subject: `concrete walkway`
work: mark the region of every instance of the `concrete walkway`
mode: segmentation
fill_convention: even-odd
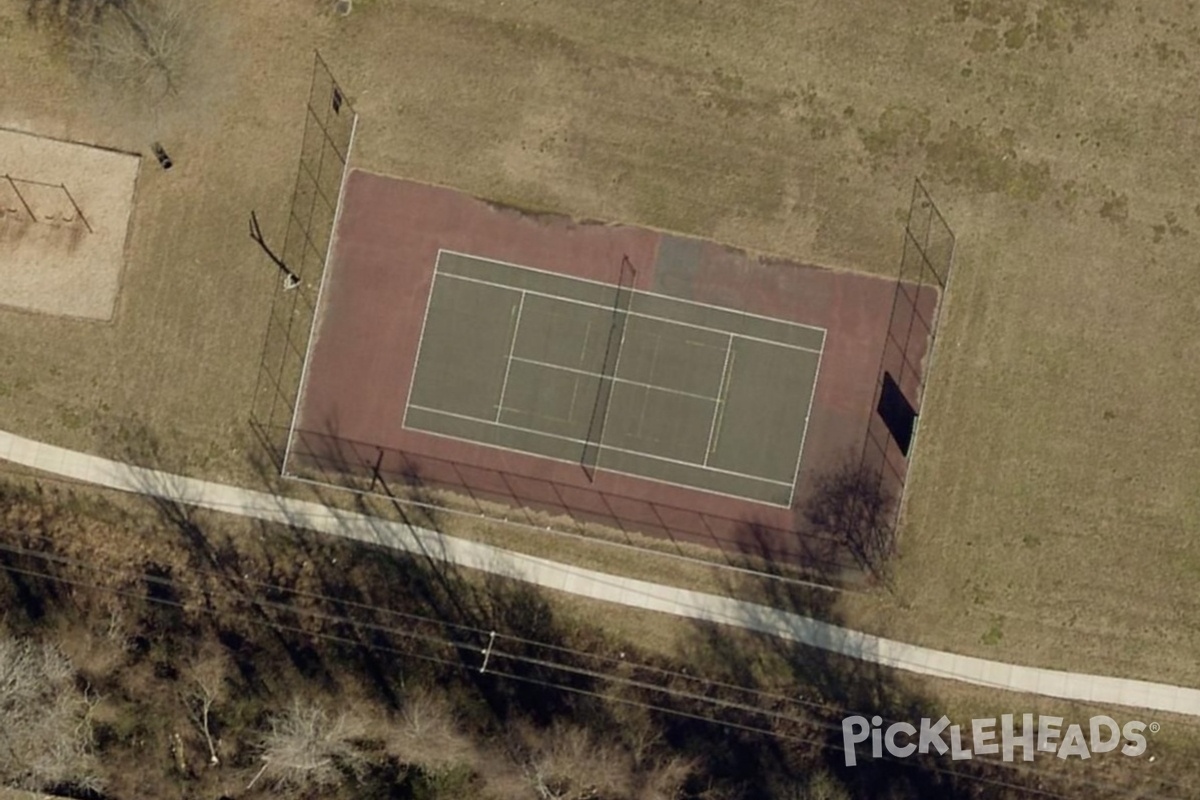
[[[188,505],[280,523],[380,545],[586,597],[684,617],[740,627],[888,667],[979,685],[1090,703],[1104,708],[1117,706],[1200,716],[1200,690],[1163,684],[1014,665],[939,651],[845,629],[797,614],[730,598],[630,579],[513,552],[382,519],[246,489],[136,467],[0,432],[0,459],[65,478],[129,492],[161,497]]]

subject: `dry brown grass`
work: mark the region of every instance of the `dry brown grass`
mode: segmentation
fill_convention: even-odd
[[[0,414],[10,429],[85,449],[104,450],[103,419],[138,417],[167,443],[164,464],[218,477],[248,477],[246,417],[274,277],[244,234],[245,213],[257,207],[269,234],[281,231],[296,156],[312,46],[321,48],[361,111],[358,164],[531,207],[668,228],[836,267],[890,273],[899,258],[899,223],[914,173],[924,176],[959,236],[958,261],[911,483],[895,597],[848,600],[840,610],[850,621],[903,640],[1019,662],[1194,684],[1200,543],[1200,435],[1188,419],[1200,390],[1195,329],[1200,289],[1192,242],[1200,224],[1192,128],[1199,111],[1187,67],[1200,56],[1193,11],[1167,0],[1128,5],[1040,0],[827,4],[798,11],[792,3],[702,4],[682,15],[667,4],[448,0],[364,4],[344,19],[281,2],[207,4],[199,63],[179,99],[149,114],[100,100],[26,29],[14,0],[5,0],[0,25],[7,82],[2,123],[140,150],[161,138],[178,161],[170,174],[148,169],[139,189],[124,290],[113,325],[88,325],[23,314],[0,315]]]
[[[89,492],[76,499],[50,490],[37,503],[5,496],[5,546],[49,550],[58,561],[19,561],[17,567],[51,570],[77,588],[60,593],[54,584],[26,583],[33,596],[52,598],[47,633],[67,640],[88,656],[85,677],[105,696],[96,713],[96,724],[108,732],[104,764],[120,776],[113,796],[143,796],[153,782],[195,781],[240,791],[262,766],[256,733],[296,697],[325,712],[324,723],[345,722],[337,738],[349,758],[387,754],[402,762],[420,757],[434,778],[483,781],[479,797],[514,798],[531,789],[529,765],[537,766],[555,790],[573,798],[603,784],[638,800],[673,798],[672,787],[706,765],[694,750],[668,745],[662,718],[647,707],[620,703],[631,698],[616,682],[604,694],[612,713],[611,722],[590,733],[560,718],[558,728],[489,730],[478,740],[480,718],[468,702],[457,717],[444,702],[447,695],[422,693],[403,658],[412,614],[428,615],[446,607],[427,594],[430,565],[376,551],[364,554],[354,544],[198,511],[185,525],[171,522],[145,504],[126,513]],[[603,606],[550,592],[536,592],[537,630],[512,631],[589,650],[597,666],[627,657],[629,666],[668,666],[703,679],[710,688],[728,682],[846,714],[870,708],[905,719],[945,713],[956,721],[1007,713],[1052,713],[1077,721],[1097,712],[1163,723],[1162,735],[1151,740],[1153,760],[1105,760],[1097,767],[1044,760],[1035,773],[1063,786],[1105,785],[1113,797],[1129,787],[1151,788],[1164,776],[1184,788],[1164,796],[1188,796],[1198,768],[1194,721],[1120,713],[907,676],[742,632],[682,624],[662,615]],[[395,629],[399,638],[379,651],[399,689],[399,712],[388,714],[364,664],[325,636],[344,640],[346,630],[331,623],[330,613]],[[442,573],[445,591],[461,600],[450,619],[479,619],[479,612],[521,601],[513,586],[467,570]],[[318,655],[335,677],[336,689],[284,654],[271,621],[312,631]],[[206,766],[211,752],[197,723],[199,703],[223,672],[235,696],[216,697],[221,764]],[[153,613],[139,597],[147,571],[170,575],[182,614],[168,606]],[[27,607],[18,581],[4,581],[13,624]],[[240,668],[229,670],[209,636],[218,631],[243,632],[223,643]],[[795,793],[808,800],[831,787],[815,772]],[[284,597],[296,613],[259,615],[255,607]],[[247,694],[247,649],[266,685]],[[268,793],[282,775],[262,774],[256,793]],[[120,649],[134,632],[152,645]],[[127,603],[128,628],[113,612],[116,603]],[[100,659],[95,654],[112,646],[125,657]],[[997,771],[1001,778],[1022,779],[1023,769]],[[671,685],[689,691],[698,686],[680,678]],[[654,638],[664,630],[676,635],[672,642]],[[108,590],[90,593],[89,583]]]
[[[1200,726],[1194,718],[1073,702],[1018,693],[998,693],[990,689],[931,679],[908,677],[904,682],[916,694],[937,698],[936,715],[945,714],[956,724],[970,725],[970,720],[998,718],[1003,714],[1013,714],[1018,721],[1024,713],[1062,717],[1064,727],[1077,723],[1085,730],[1090,718],[1097,715],[1111,716],[1121,724],[1133,720],[1158,725],[1157,732],[1146,732],[1147,750],[1144,756],[1137,758],[1095,756],[1085,761],[1038,757],[1035,764],[1049,775],[1070,776],[1081,796],[1092,796],[1117,787],[1127,797],[1192,796],[1196,794],[1195,777],[1200,766]],[[1030,769],[1030,765],[1019,763],[1010,768],[1016,775]]]

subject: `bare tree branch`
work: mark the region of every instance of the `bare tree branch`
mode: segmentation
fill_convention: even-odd
[[[262,741],[263,774],[274,781],[277,788],[310,789],[337,785],[348,775],[360,775],[367,764],[366,756],[355,743],[363,733],[361,722],[347,715],[331,716],[320,706],[297,698],[286,711],[272,719],[271,730]]]
[[[29,16],[59,32],[85,67],[120,87],[149,93],[153,101],[177,91],[185,65],[188,45],[191,40],[191,19],[197,7],[185,5],[184,0],[77,0],[67,3],[31,3]]]
[[[98,791],[102,786],[95,773],[90,715],[99,698],[86,689],[81,694],[75,686],[75,672],[67,658],[55,646],[38,644],[25,640],[0,639],[0,721],[0,782],[36,791],[67,784]]]
[[[415,691],[406,696],[398,724],[389,726],[387,746],[388,752],[406,764],[418,764],[432,768],[446,767],[460,761],[471,752],[470,740],[458,730],[453,712],[443,699],[429,691]]]
[[[228,667],[226,657],[221,653],[215,652],[200,656],[200,660],[189,670],[187,687],[181,693],[181,698],[193,723],[204,737],[210,755],[209,762],[210,766],[218,766],[220,762],[217,746],[213,736],[213,724],[212,715],[214,705],[225,699],[225,681]]]

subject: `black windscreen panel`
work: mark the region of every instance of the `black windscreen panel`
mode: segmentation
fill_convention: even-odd
[[[904,456],[908,455],[912,439],[917,414],[897,383],[889,372],[885,372],[879,402],[876,409]]]

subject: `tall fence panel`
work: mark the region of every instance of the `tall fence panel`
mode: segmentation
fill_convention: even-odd
[[[907,479],[909,463],[914,449],[937,336],[938,324],[953,263],[955,237],[924,185],[917,179],[914,184],[889,322],[876,384],[876,404],[868,425],[862,458],[862,471],[877,480],[880,493],[889,498],[895,515],[899,514]]]
[[[337,214],[340,190],[348,162],[357,115],[324,60],[316,53],[305,111],[303,140],[290,204],[281,259],[300,281],[293,289],[278,284],[273,297],[250,420],[260,440],[282,471],[288,447],[288,433],[296,414],[308,345]]]

